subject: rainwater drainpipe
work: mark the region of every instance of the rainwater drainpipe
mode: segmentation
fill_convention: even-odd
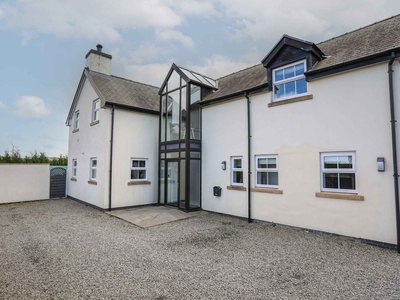
[[[251,126],[250,117],[250,99],[248,95],[248,92],[245,92],[244,95],[247,100],[247,127],[248,131],[247,135],[248,147],[248,194],[248,222],[251,223],[254,221],[251,218],[251,129],[250,124]]]
[[[392,56],[388,64],[389,85],[390,101],[391,124],[392,144],[393,165],[393,169],[395,200],[396,218],[397,240],[397,252],[400,253],[400,226],[399,205],[399,187],[398,176],[399,178],[398,172],[397,153],[396,130],[395,108],[394,104],[393,81],[393,69],[392,65],[396,57],[395,52],[392,52]]]
[[[111,211],[112,205],[112,173],[113,155],[113,139],[114,123],[114,119],[115,105],[112,106],[111,117],[111,129],[110,148],[110,155],[109,174],[109,209],[107,210]]]

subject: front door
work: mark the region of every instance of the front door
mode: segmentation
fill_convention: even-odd
[[[166,203],[167,205],[178,206],[179,200],[179,160],[169,161],[167,159],[166,164]]]

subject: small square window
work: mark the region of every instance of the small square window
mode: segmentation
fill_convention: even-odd
[[[261,156],[256,156],[256,187],[267,187],[278,188],[278,155],[267,155],[263,156],[259,155]]]
[[[338,192],[355,193],[357,192],[356,183],[355,153],[356,152],[334,152],[332,153],[321,153],[321,190],[329,192]]]
[[[131,177],[130,177],[132,181],[143,181],[147,180],[147,159],[142,159],[132,158],[131,161]]]

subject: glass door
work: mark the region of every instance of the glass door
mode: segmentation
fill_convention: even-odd
[[[179,198],[179,161],[168,161],[167,159],[166,164],[166,203],[167,205],[178,206]]]

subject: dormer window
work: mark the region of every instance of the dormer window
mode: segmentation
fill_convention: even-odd
[[[307,94],[307,84],[304,73],[306,69],[306,60],[302,60],[304,61],[297,62],[274,69],[273,70],[273,101],[279,101],[288,99]]]

